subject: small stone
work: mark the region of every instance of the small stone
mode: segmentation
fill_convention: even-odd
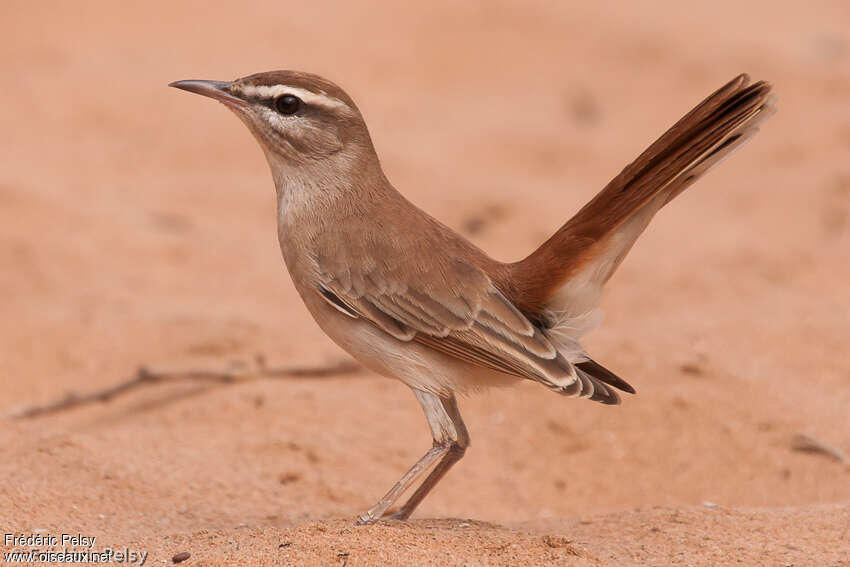
[[[297,472],[286,472],[280,474],[278,479],[280,484],[283,485],[291,484],[291,483],[299,481],[301,478],[301,474]]]
[[[683,363],[680,367],[681,372],[687,374],[694,376],[699,376],[703,375],[703,369],[698,364],[694,363]]]
[[[555,548],[560,548],[568,546],[571,544],[571,540],[570,540],[564,536],[558,535],[543,535],[543,541],[548,547]]]
[[[581,555],[580,551],[574,546],[572,541],[565,536],[557,535],[546,535],[542,538],[545,545],[554,549],[560,549],[570,555],[580,557]]]
[[[172,558],[172,562],[175,564],[180,563],[190,558],[190,556],[191,556],[189,552],[181,552],[177,554],[175,554]]]

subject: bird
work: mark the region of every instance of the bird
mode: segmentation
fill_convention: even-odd
[[[741,74],[719,88],[673,125],[540,246],[519,262],[499,262],[456,232],[417,207],[396,190],[383,171],[363,116],[351,97],[335,83],[312,73],[281,70],[252,74],[232,81],[180,80],[169,86],[212,98],[234,112],[253,134],[268,162],[276,190],[278,238],[282,255],[297,291],[316,323],[334,342],[370,370],[408,385],[424,411],[433,445],[374,506],[358,517],[356,524],[374,524],[423,476],[420,485],[389,518],[404,521],[465,453],[471,440],[458,408],[457,396],[530,379],[561,395],[612,405],[621,403],[618,391],[634,394],[634,387],[590,356],[579,341],[597,322],[602,288],[657,212],[713,167],[750,139],[776,108],[771,84]]]

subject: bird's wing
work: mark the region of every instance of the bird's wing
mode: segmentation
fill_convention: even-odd
[[[443,257],[429,265],[418,260],[415,254],[392,254],[395,263],[391,265],[374,260],[388,255],[366,254],[356,267],[339,263],[340,256],[317,258],[319,282],[317,290],[328,303],[349,316],[364,319],[400,341],[415,341],[442,353],[481,367],[538,381],[564,394],[611,403],[618,402],[617,395],[609,387],[575,368],[556,348],[543,332],[529,321],[496,287],[484,270],[460,260]]]

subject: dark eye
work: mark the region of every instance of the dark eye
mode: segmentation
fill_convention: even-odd
[[[279,97],[275,100],[275,107],[277,111],[284,115],[291,115],[296,113],[300,109],[302,101],[294,95],[287,94]]]

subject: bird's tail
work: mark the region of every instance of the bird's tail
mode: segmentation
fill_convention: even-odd
[[[542,315],[548,311],[580,316],[596,306],[601,289],[656,212],[755,134],[760,123],[773,113],[771,86],[762,81],[750,85],[748,75],[740,75],[712,94],[679,121],[629,165],[548,240],[524,260],[509,265],[513,287],[512,299],[527,313]]]

